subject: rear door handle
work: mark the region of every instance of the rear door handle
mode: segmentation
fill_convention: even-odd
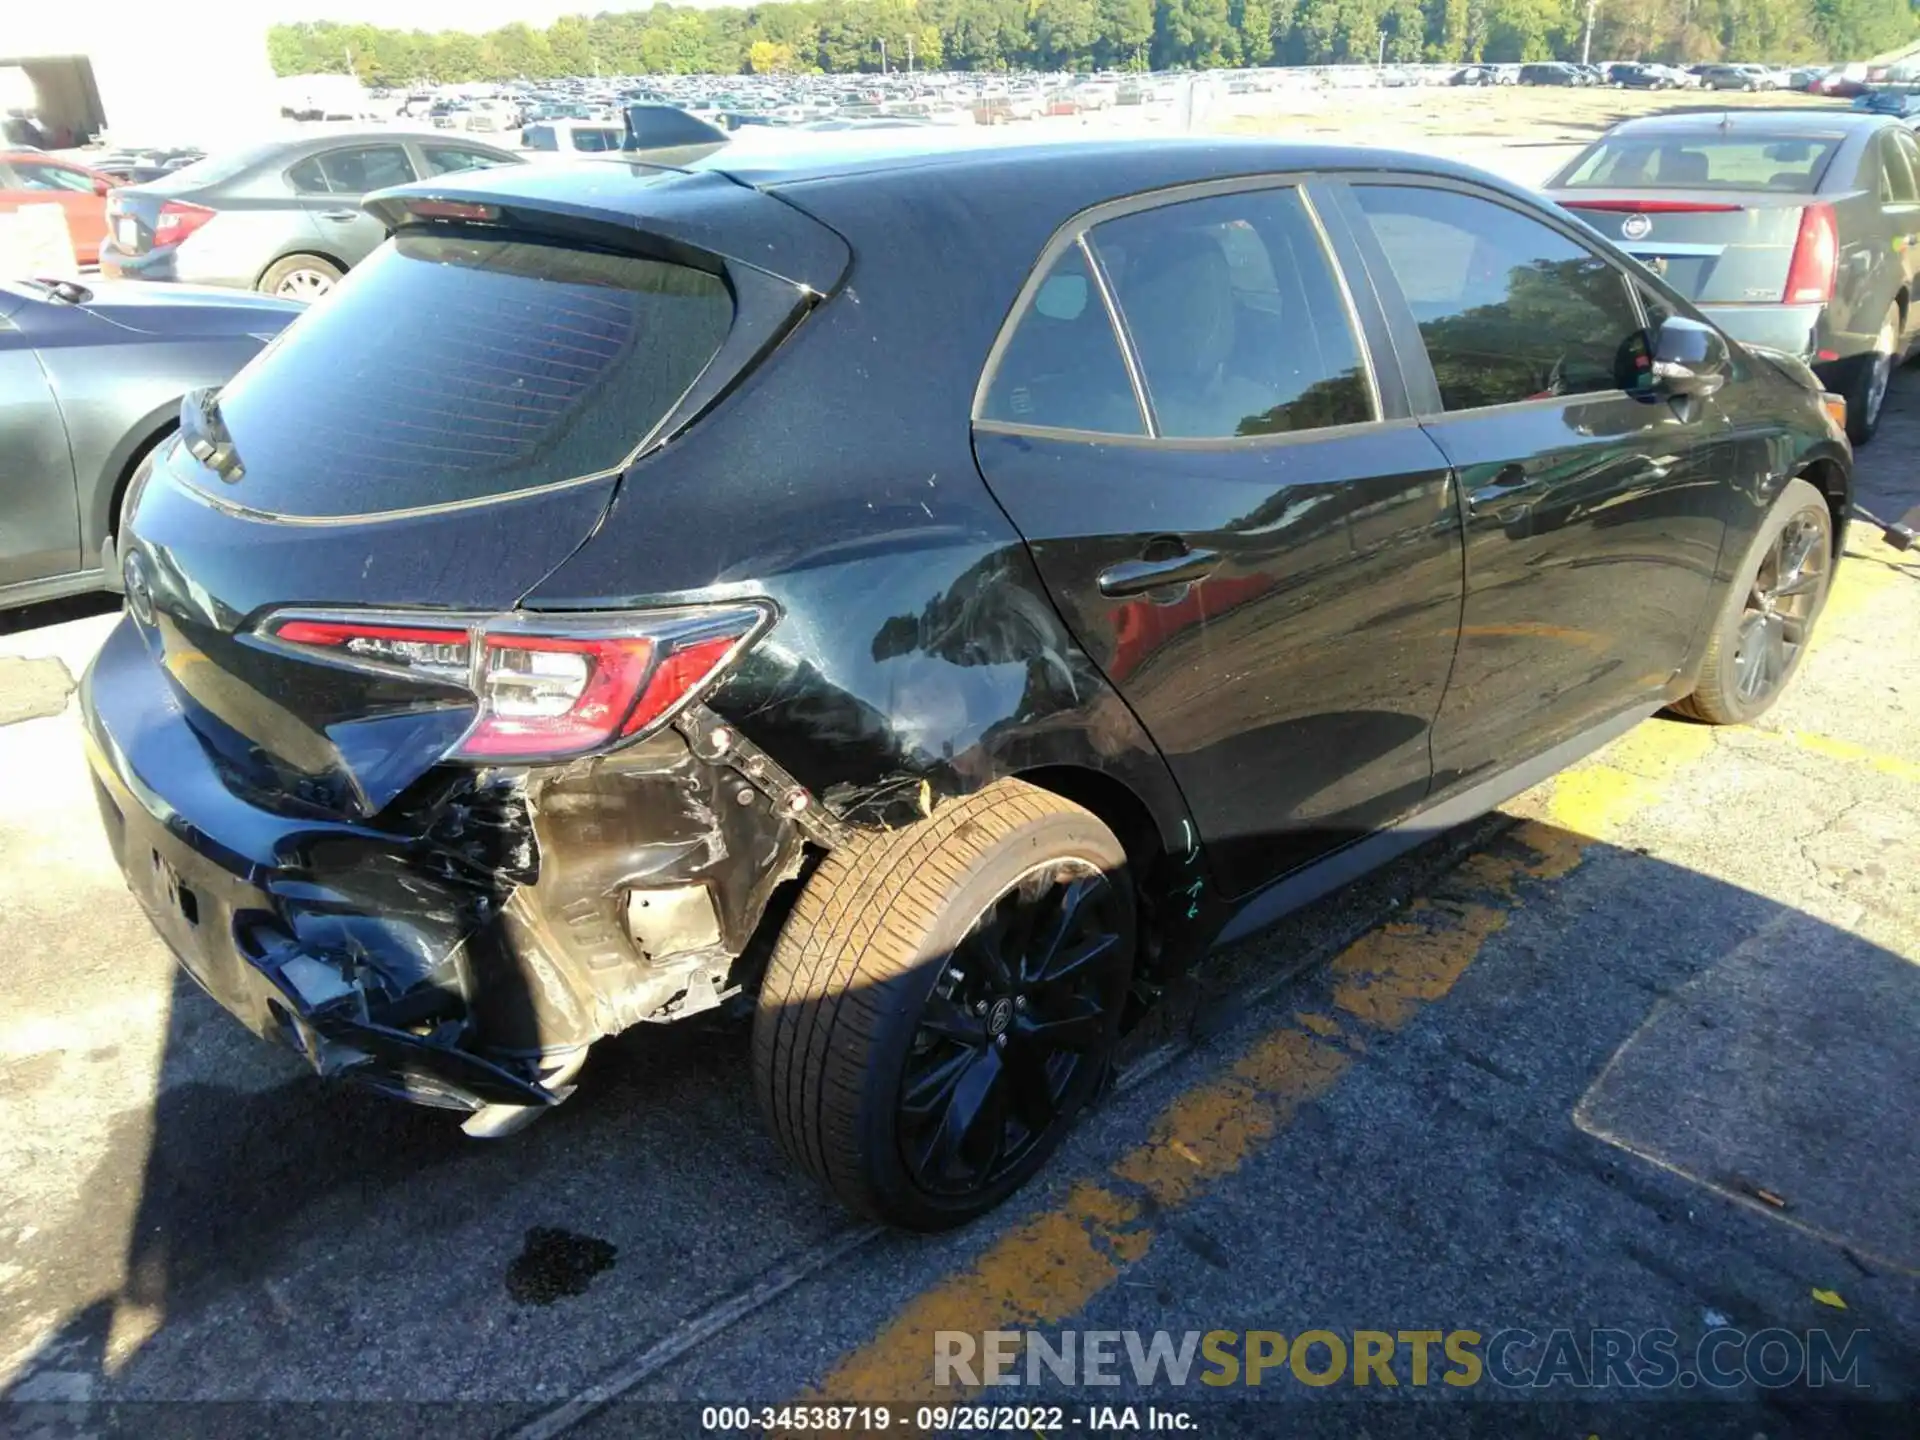
[[[1466,497],[1470,513],[1497,504],[1509,496],[1530,488],[1534,483],[1523,465],[1515,463],[1502,467],[1493,478],[1492,482],[1473,491]]]
[[[1120,598],[1200,580],[1218,566],[1222,558],[1219,552],[1205,549],[1189,549],[1179,554],[1159,559],[1136,559],[1117,563],[1101,571],[1096,582],[1101,594],[1109,598]]]

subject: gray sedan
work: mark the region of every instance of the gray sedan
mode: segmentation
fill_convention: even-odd
[[[1624,122],[1607,132],[1548,183],[1547,194],[1659,273],[1736,339],[1793,353],[1812,365],[1824,383],[1848,399],[1849,431],[1858,444],[1876,430],[1890,377],[1920,329],[1920,308],[1911,304],[1920,267],[1920,145],[1907,127],[1892,117],[1849,112],[1744,110],[1655,116]]]
[[[115,190],[108,208],[109,233],[99,255],[102,274],[113,278],[170,280],[252,289],[304,302],[318,298],[385,239],[385,226],[359,207],[369,191],[460,170],[523,162],[520,155],[481,142],[453,136],[375,131],[331,134],[276,141],[208,158],[149,183]]]
[[[0,282],[0,606],[43,601],[100,587],[102,545],[114,535],[127,484],[145,457],[176,428],[183,396],[192,389],[223,384],[303,310],[298,304],[266,297],[181,286],[82,285],[71,282]]]

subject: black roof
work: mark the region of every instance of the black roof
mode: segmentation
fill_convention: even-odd
[[[910,129],[807,136],[802,144],[777,131],[767,140],[742,138],[698,162],[697,168],[717,171],[759,188],[776,188],[827,179],[866,177],[883,182],[886,176],[938,167],[943,182],[958,187],[979,184],[997,189],[1020,179],[1049,184],[1079,174],[1094,174],[1115,195],[1221,178],[1268,173],[1401,169],[1492,181],[1483,171],[1435,156],[1375,148],[1245,138],[1199,137],[1003,142],[971,133]]]
[[[1253,139],[1185,138],[1007,144],[915,130],[778,137],[765,146],[740,139],[685,168],[663,167],[612,154],[563,165],[510,166],[454,172],[370,195],[365,206],[393,226],[413,202],[427,197],[492,204],[616,243],[639,243],[641,236],[663,237],[827,292],[843,272],[852,246],[952,248],[962,232],[970,237],[972,265],[991,259],[1018,277],[1051,233],[1071,217],[1107,200],[1199,182],[1264,175],[1395,170],[1471,180],[1536,205],[1540,197],[1457,161],[1382,149]]]

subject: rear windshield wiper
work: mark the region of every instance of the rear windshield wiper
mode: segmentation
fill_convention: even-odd
[[[179,427],[182,441],[189,453],[225,482],[234,483],[244,478],[244,469],[232,437],[220,412],[217,386],[190,391],[182,400]]]

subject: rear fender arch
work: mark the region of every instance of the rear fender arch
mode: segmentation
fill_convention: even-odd
[[[257,292],[267,273],[276,266],[289,259],[311,259],[324,261],[338,270],[344,275],[352,268],[346,261],[322,249],[306,246],[297,246],[277,253],[257,270],[250,287]]]
[[[953,544],[786,572],[762,588],[781,610],[781,620],[705,703],[819,801],[841,824],[856,830],[900,829],[1001,778],[1023,778],[1094,810],[1126,844],[1143,897],[1171,915],[1199,921],[1212,890],[1201,840],[1173,775],[1140,721],[1070,634],[1042,588],[1023,544]]]
[[[128,427],[119,442],[107,456],[95,480],[83,521],[84,555],[90,559],[98,557],[102,544],[110,537],[117,537],[119,510],[128,485],[138,464],[177,431],[180,402],[179,396],[157,406]]]

